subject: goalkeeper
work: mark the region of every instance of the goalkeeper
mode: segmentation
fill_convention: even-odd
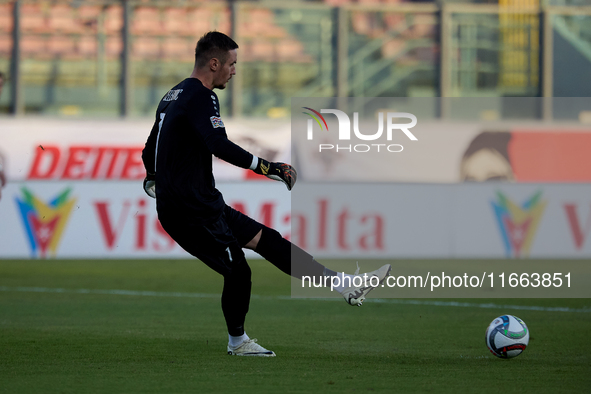
[[[248,337],[244,330],[245,318],[249,308],[251,289],[251,273],[242,248],[252,249],[287,274],[300,278],[305,275],[339,277],[341,283],[350,284],[336,288],[350,305],[360,305],[372,287],[367,284],[357,287],[344,278],[353,276],[329,270],[317,262],[308,254],[282,237],[278,232],[227,206],[220,192],[216,189],[212,169],[212,154],[225,161],[284,183],[290,191],[296,183],[296,171],[288,164],[270,162],[255,156],[228,140],[220,114],[219,100],[213,89],[223,89],[235,73],[238,46],[230,37],[218,32],[206,33],[198,42],[195,53],[195,66],[192,74],[165,94],[157,109],[155,122],[141,156],[148,175],[143,182],[146,193],[156,199],[158,217],[164,229],[184,249],[224,277],[221,301],[229,336],[228,353],[232,355],[275,356],[274,352],[264,348]],[[387,265],[367,276],[377,276],[381,283],[391,267]]]

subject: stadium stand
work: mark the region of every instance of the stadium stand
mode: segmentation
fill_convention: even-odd
[[[381,95],[400,96],[413,95],[415,89],[421,90],[421,95],[436,95],[438,87],[439,19],[434,7],[425,12],[411,11],[399,5],[418,1],[392,0],[331,0],[300,2],[296,8],[290,3],[237,2],[237,26],[232,27],[232,2],[192,0],[175,1],[135,0],[132,7],[130,31],[131,35],[132,87],[139,89],[135,101],[147,100],[144,91],[149,90],[154,98],[171,83],[183,77],[191,67],[195,42],[204,33],[213,29],[234,35],[241,47],[239,63],[246,111],[261,111],[267,105],[283,105],[290,95],[332,95],[336,70],[336,23],[334,7],[347,7],[348,55],[348,91],[350,95]],[[57,91],[80,76],[79,86],[89,86],[96,90],[86,95],[102,102],[118,83],[122,50],[123,7],[116,0],[89,2],[49,1],[28,1],[21,4],[21,56],[27,71],[23,76],[24,87],[32,91],[50,90],[50,82]],[[452,86],[461,94],[530,94],[539,83],[539,16],[527,15],[474,15],[458,13],[453,16],[451,29],[453,50],[450,63]],[[588,17],[556,18],[556,33],[584,57],[591,57],[591,28]],[[0,67],[7,69],[12,46],[12,3],[2,2],[0,9]],[[539,5],[539,0],[493,0],[506,7]],[[554,5],[570,5],[579,0],[553,0]],[[75,97],[56,94],[50,108],[57,108],[61,97]],[[94,71],[83,77],[77,70],[90,67]],[[140,108],[149,108],[151,103],[143,102]]]

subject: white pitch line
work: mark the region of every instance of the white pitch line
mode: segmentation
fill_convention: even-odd
[[[398,304],[415,305],[443,306],[491,309],[497,308],[502,309],[525,310],[555,312],[566,312],[587,313],[591,313],[591,308],[582,308],[578,309],[566,307],[547,307],[539,306],[517,305],[504,305],[492,303],[473,303],[449,301],[428,301],[412,300],[390,299],[374,299],[373,302]]]
[[[77,289],[55,288],[33,287],[14,287],[0,286],[0,291],[5,292],[25,292],[48,293],[87,294],[116,295],[139,296],[166,297],[197,298],[220,298],[222,294],[193,293],[179,292],[140,291],[113,289],[108,290],[94,289]],[[370,299],[368,302],[391,304],[436,306],[453,307],[495,309],[528,310],[534,311],[557,312],[586,313],[591,313],[591,308],[549,307],[521,305],[506,305],[491,303],[476,303],[449,301],[417,300],[395,299]],[[342,298],[304,298],[285,296],[271,296],[251,295],[251,298],[256,299],[271,300],[275,299],[284,300],[308,300],[313,299],[317,301],[337,301],[342,302]]]
[[[0,291],[11,292],[27,292],[50,293],[90,294],[115,295],[144,296],[167,297],[202,298],[220,298],[220,295],[199,293],[169,292],[144,291],[124,290],[112,289],[114,290],[88,289],[75,289],[55,288],[33,287],[12,287],[0,286]]]

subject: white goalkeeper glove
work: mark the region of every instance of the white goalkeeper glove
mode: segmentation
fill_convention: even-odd
[[[291,191],[296,182],[297,178],[297,174],[294,168],[290,165],[285,163],[275,162],[269,162],[263,159],[258,158],[258,163],[256,167],[253,171],[258,174],[264,175],[269,178],[275,180],[283,182],[285,184],[289,191]]]
[[[148,173],[143,182],[143,188],[147,195],[153,198],[156,198],[155,185],[155,174],[152,174]]]

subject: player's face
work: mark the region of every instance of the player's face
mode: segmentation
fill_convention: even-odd
[[[237,53],[236,49],[234,49],[229,51],[229,55],[227,59],[225,64],[220,68],[214,81],[213,87],[220,89],[225,89],[227,83],[236,73],[235,67],[237,60]]]

